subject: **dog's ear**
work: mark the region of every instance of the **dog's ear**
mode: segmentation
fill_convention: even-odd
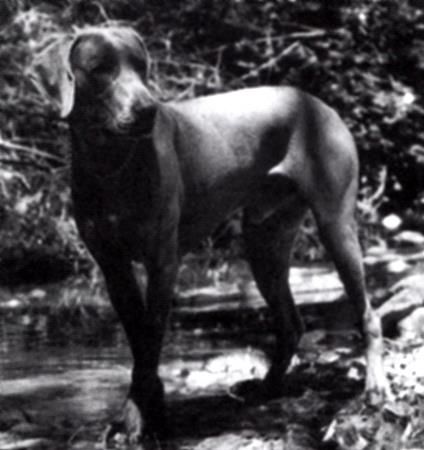
[[[61,96],[60,105],[60,114],[61,118],[65,118],[69,116],[74,106],[75,96],[75,79],[73,74],[70,69],[65,71],[60,82],[60,98]]]
[[[138,42],[139,47],[142,49],[144,56],[144,61],[145,65],[144,70],[144,74],[143,74],[145,79],[148,79],[150,75],[151,65],[151,60],[150,55],[145,42],[144,40],[138,32],[132,29],[135,40]]]
[[[69,35],[57,35],[36,56],[30,70],[30,74],[34,84],[42,94],[46,94],[55,104],[60,111],[60,116],[65,119],[72,110],[74,105],[75,85],[74,77],[70,67],[69,59],[70,51],[74,42],[74,37]]]
[[[143,80],[148,80],[151,68],[151,58],[145,42],[141,35],[132,27],[113,27],[105,29],[123,43],[126,48],[136,56],[139,63],[136,68]]]

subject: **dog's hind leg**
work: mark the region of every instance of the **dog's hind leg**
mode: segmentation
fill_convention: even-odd
[[[245,211],[243,228],[246,250],[246,255],[259,290],[270,308],[274,323],[276,338],[275,348],[270,369],[263,383],[264,392],[266,396],[275,396],[281,392],[283,377],[289,365],[303,331],[303,325],[295,305],[288,281],[291,250],[296,235],[306,209],[301,200],[297,199],[294,201],[286,204],[275,211],[268,217],[258,223],[257,215],[254,207]]]
[[[333,168],[328,164],[329,171],[325,174],[320,176],[321,189],[317,189],[308,196],[315,217],[322,242],[332,259],[343,283],[347,294],[355,309],[357,324],[365,339],[366,347],[367,374],[365,387],[369,403],[377,403],[384,399],[385,395],[390,395],[383,367],[383,343],[380,319],[377,314],[372,308],[366,293],[362,260],[362,254],[357,233],[355,215],[357,192],[357,178],[353,176],[351,169],[345,171],[343,167]]]

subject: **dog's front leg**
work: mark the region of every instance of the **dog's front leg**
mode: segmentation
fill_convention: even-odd
[[[173,287],[177,269],[176,253],[172,246],[158,250],[157,255],[149,259],[146,265],[149,277],[146,299],[144,298],[133,271],[130,260],[118,257],[104,257],[97,259],[104,274],[109,295],[115,309],[124,327],[130,345],[134,360],[131,385],[128,397],[124,407],[122,416],[118,421],[118,426],[123,428],[129,439],[133,443],[139,441],[144,434],[153,432],[158,433],[162,430],[164,423],[164,410],[163,387],[158,375],[158,368],[161,346],[173,293]]]

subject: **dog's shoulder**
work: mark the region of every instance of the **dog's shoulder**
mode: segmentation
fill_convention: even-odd
[[[259,115],[261,111],[284,110],[288,112],[291,110],[296,111],[303,105],[307,104],[310,108],[321,109],[327,108],[323,102],[312,95],[295,87],[289,86],[262,86],[258,87],[251,87],[206,95],[180,101],[173,101],[166,103],[166,107],[177,116],[185,116],[200,115],[205,113],[209,116],[215,114],[219,115],[223,113],[227,116],[232,113],[237,114],[244,111],[247,113],[256,111]]]

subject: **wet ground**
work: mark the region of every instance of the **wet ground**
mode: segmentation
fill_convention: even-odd
[[[316,375],[313,363],[300,365],[293,373],[292,386],[288,388],[284,399],[261,405],[246,405],[241,400],[231,396],[230,388],[239,381],[264,375],[267,365],[263,353],[257,348],[249,347],[249,336],[245,343],[236,330],[218,330],[202,332],[198,330],[174,330],[169,333],[161,370],[166,387],[171,426],[174,430],[174,442],[181,448],[193,448],[208,437],[219,436],[227,443],[228,433],[279,442],[289,434],[298,434],[297,438],[314,444],[298,448],[315,448],[321,427],[331,420],[335,404],[330,400],[333,396],[341,398],[348,397],[359,390],[361,383],[355,380],[347,381],[347,370],[332,371],[327,366],[339,355],[333,352],[333,341],[321,348],[320,354],[308,347],[307,338],[303,344],[303,353],[313,352],[307,357],[323,367],[321,373]],[[120,332],[112,329],[113,342],[59,345],[46,341],[33,334],[30,341],[16,335],[16,326],[3,324],[3,345],[1,353],[1,422],[4,442],[16,443],[14,448],[32,448],[24,440],[40,438],[66,443],[72,448],[91,448],[98,441],[105,426],[119,408],[125,395],[130,373],[130,355]],[[265,347],[269,336],[256,334],[256,340]],[[347,342],[340,347],[340,355],[351,352]],[[310,332],[308,339],[324,339],[323,335],[315,336]],[[334,393],[331,385],[341,383]],[[326,354],[323,347],[329,347]],[[221,448],[217,443],[213,448]]]
[[[349,328],[350,310],[333,301],[340,293],[340,287],[328,270],[317,269],[317,284],[303,282],[303,271],[295,272],[298,297],[309,330],[303,338],[280,399],[258,404],[248,404],[233,395],[232,387],[241,380],[263,377],[267,367],[266,353],[272,345],[269,318],[253,286],[246,284],[242,289],[229,286],[185,293],[177,303],[165,344],[160,372],[165,384],[172,439],[167,443],[155,443],[152,448],[166,448],[208,450],[264,449],[313,450],[383,448],[397,450],[397,446],[375,447],[360,446],[361,440],[349,435],[351,444],[339,447],[332,441],[322,441],[335,414],[359,398],[363,386],[364,364],[359,339]],[[99,309],[79,308],[50,311],[41,300],[40,307],[29,311],[23,299],[33,294],[4,293],[0,317],[0,450],[11,450],[41,448],[50,449],[87,449],[102,448],[101,437],[105,427],[122,405],[130,377],[131,360],[124,336],[112,313],[107,308],[100,314]],[[352,406],[359,418],[366,408],[360,400]],[[111,448],[129,449],[123,441],[118,439],[110,444]],[[395,416],[401,421],[403,413],[395,412]],[[327,327],[330,322],[337,327]]]

